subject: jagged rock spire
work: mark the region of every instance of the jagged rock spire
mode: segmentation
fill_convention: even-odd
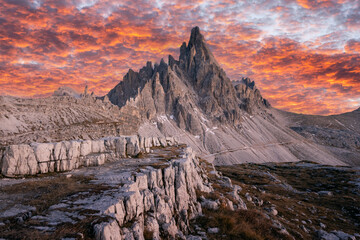
[[[235,126],[239,126],[241,122],[241,106],[243,99],[238,97],[234,87],[232,83],[214,57],[198,27],[194,27],[191,31],[191,35],[187,45],[185,42],[181,45],[180,51],[179,62],[169,55],[168,65],[162,58],[159,64],[155,64],[153,68],[150,62],[137,73],[131,70],[124,78],[108,95],[111,102],[121,107],[126,105],[129,99],[134,99],[134,102],[141,115],[145,115],[148,120],[160,114],[164,114],[173,115],[180,127],[196,135],[201,134],[203,126],[201,116],[204,116],[214,123],[219,122],[232,124]]]
[[[195,26],[191,31],[191,35],[187,46],[184,41],[180,49],[180,55],[179,59],[181,67],[187,71],[192,78],[196,72],[196,66],[199,66],[202,62],[206,62],[211,63],[218,65],[215,59],[207,45],[203,36],[200,32],[199,27]]]

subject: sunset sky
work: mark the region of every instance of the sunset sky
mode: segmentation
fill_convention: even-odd
[[[215,0],[203,1],[181,0],[166,1],[160,0],[151,1],[143,0],[120,1],[102,0],[0,0],[0,94],[31,97],[47,96],[60,86],[67,85],[81,91],[87,83],[90,91],[98,95],[104,95],[120,81],[129,68],[137,71],[148,61],[159,62],[170,54],[178,59],[180,43],[188,40],[192,26],[199,26],[214,55],[232,80],[238,80],[242,77],[249,77],[255,81],[262,94],[274,107],[300,113],[323,114],[335,114],[353,110],[360,107],[360,0],[257,0],[237,1],[229,0],[219,1]]]

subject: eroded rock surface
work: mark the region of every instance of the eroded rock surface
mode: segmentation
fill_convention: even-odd
[[[67,171],[78,168],[82,166],[96,166],[104,164],[107,161],[113,161],[117,159],[129,156],[134,157],[141,153],[149,152],[151,147],[160,145],[164,147],[176,144],[176,140],[172,137],[148,138],[135,135],[131,136],[111,137],[95,140],[83,140],[65,141],[54,143],[39,143],[12,145],[4,148],[2,152],[0,164],[0,173],[5,176],[10,177],[39,174],[38,173],[58,172]]]

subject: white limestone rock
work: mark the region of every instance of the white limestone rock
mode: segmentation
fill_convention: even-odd
[[[175,144],[176,142],[173,137],[161,138],[162,145],[157,137],[141,137],[134,135],[125,137],[112,137],[96,140],[86,140],[82,141],[76,140],[53,143],[33,143],[30,145],[15,145],[9,146],[2,150],[0,166],[2,175],[9,176],[34,175],[38,173],[44,173],[58,171],[68,171],[83,166],[103,165],[107,159],[116,157],[137,156],[141,151],[150,152],[150,148],[154,146],[166,146],[170,144]],[[151,175],[153,187],[157,186],[162,188],[162,176],[161,171],[156,173],[157,177]],[[173,202],[174,200],[173,194],[171,194]],[[168,171],[174,171],[169,169]]]
[[[69,159],[74,159],[74,160],[80,157],[80,152],[81,142],[79,141],[69,141],[67,145],[68,152],[67,156],[68,154],[68,159],[71,160]]]
[[[153,144],[153,146],[157,147],[161,146],[160,141],[159,143],[159,138],[158,137],[154,137],[152,138]]]
[[[129,192],[128,196],[125,199],[124,203],[126,211],[126,216],[125,220],[128,221],[132,220],[133,218],[138,217],[142,212],[143,214],[144,208],[143,200],[142,196],[139,191],[134,191],[136,192]]]
[[[144,146],[145,148],[149,148],[153,147],[153,138],[149,137],[146,137],[144,140]]]
[[[147,175],[142,173],[139,173],[135,175],[136,181],[135,179],[136,186],[137,184],[137,189],[140,191],[144,190],[148,188],[148,184]]]
[[[145,231],[153,233],[152,234],[152,239],[154,240],[158,240],[162,239],[160,237],[159,225],[157,221],[154,217],[149,216],[149,217],[146,218],[145,221],[144,227]]]
[[[56,160],[54,158],[53,149],[54,151],[54,144],[50,143],[34,143],[30,145],[33,147],[36,158],[39,163],[47,162],[52,160]]]
[[[116,145],[115,144],[117,138],[113,137],[110,137],[102,139],[104,140],[105,151],[108,152],[115,152]]]
[[[122,240],[120,227],[119,226],[117,222],[113,219],[108,222],[103,222],[94,226],[95,236],[96,239],[101,240]]]
[[[64,142],[58,142],[54,144],[54,160],[58,161],[59,160],[63,160],[67,159],[67,151],[66,146]]]
[[[142,193],[143,197],[144,209],[144,211],[154,211],[155,209],[155,204],[154,195],[149,189],[145,189]]]
[[[152,233],[153,239],[160,239],[160,229],[164,238],[175,239],[186,239],[184,234],[188,234],[189,224],[189,220],[201,214],[202,212],[201,204],[197,201],[196,190],[212,191],[211,187],[204,184],[208,181],[204,171],[199,165],[198,160],[195,155],[190,149],[186,149],[182,158],[169,161],[169,165],[162,169],[156,169],[152,167],[148,167],[139,173],[132,173],[126,181],[130,181],[122,187],[124,192],[121,199],[109,207],[104,213],[116,219],[119,224],[124,239],[143,239],[144,231]],[[133,222],[132,228],[122,228],[122,226],[129,222]],[[220,201],[214,201],[216,208],[219,206]],[[175,221],[174,216],[177,216]]]
[[[81,142],[80,151],[80,155],[82,156],[86,156],[92,153],[92,141],[90,140],[86,140]]]
[[[106,151],[104,141],[105,140],[102,139],[98,140],[92,140],[92,146],[91,144],[92,149],[92,153],[104,153]]]
[[[105,153],[101,154],[97,154],[91,155],[86,156],[84,160],[83,161],[83,165],[86,166],[99,166],[104,164],[107,158],[107,154],[103,154]]]
[[[25,144],[15,145],[8,146],[5,150],[3,154],[2,160],[1,173],[5,176],[9,177],[13,177],[19,175],[33,175],[38,173],[38,163],[32,147]]]
[[[144,228],[143,224],[142,224],[137,221],[133,224],[132,228],[131,228],[135,239],[138,240],[145,240],[144,235]]]
[[[174,138],[175,137],[166,137],[165,139],[167,143],[167,146],[172,146],[176,144],[176,142]]]
[[[126,154],[130,156],[135,156],[140,153],[140,147],[139,140],[138,136],[129,136],[127,137],[126,138],[127,143],[126,146]]]
[[[160,146],[165,147],[167,146],[167,141],[165,137],[161,137],[159,138]]]
[[[126,157],[126,144],[127,142],[125,138],[123,137],[119,137],[121,138],[116,138],[115,141],[115,154],[119,157]]]
[[[47,162],[41,162],[37,165],[39,165],[40,173],[48,173],[49,171],[49,167]]]

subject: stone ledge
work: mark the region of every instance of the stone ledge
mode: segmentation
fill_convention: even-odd
[[[41,173],[58,172],[67,171],[78,168],[82,166],[96,166],[104,164],[108,160],[112,160],[127,157],[134,157],[141,153],[145,153],[149,152],[151,147],[162,147],[171,146],[178,143],[173,137],[143,137],[136,135],[128,136],[110,137],[94,140],[79,140],[65,141],[53,143],[37,143],[13,145],[5,147],[1,153],[0,164],[0,173],[7,177],[18,177],[28,175],[33,175]]]

